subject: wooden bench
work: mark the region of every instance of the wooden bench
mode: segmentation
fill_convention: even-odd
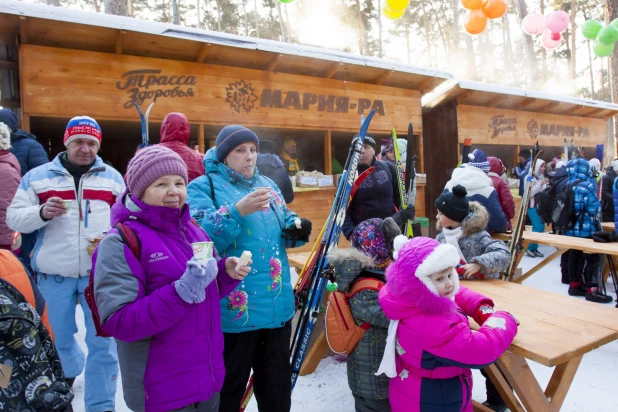
[[[508,311],[517,317],[521,324],[516,337],[508,351],[494,364],[485,369],[512,412],[534,411],[532,412],[559,411],[568,392],[583,355],[603,345],[618,339],[618,318],[612,308],[510,282],[498,280],[485,280],[483,281],[462,281],[463,285],[479,292],[493,300],[496,308]],[[527,360],[532,360],[548,367],[556,367],[547,386],[544,391],[529,367]],[[475,411],[486,410],[476,404]],[[500,370],[505,374],[508,384],[503,377]],[[514,388],[510,390],[509,384]]]
[[[524,251],[530,243],[552,246],[557,250],[549,256],[545,258],[521,276],[513,281],[517,283],[521,283],[570,249],[580,250],[586,252],[603,254],[618,257],[618,243],[603,243],[595,242],[591,239],[552,234],[550,233],[542,233],[527,231],[523,231],[522,244]],[[493,238],[507,242],[511,240],[511,235],[503,233],[492,234]],[[521,252],[516,263],[516,267],[518,267],[524,254]]]

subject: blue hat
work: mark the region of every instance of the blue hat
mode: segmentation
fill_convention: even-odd
[[[230,125],[224,127],[219,133],[216,139],[216,154],[219,161],[223,162],[229,153],[236,147],[241,144],[249,142],[255,143],[256,147],[259,148],[259,140],[256,134],[252,130],[240,125]]]
[[[470,161],[467,163],[471,166],[477,167],[487,173],[490,169],[490,165],[488,161],[487,155],[480,149],[475,149],[472,153],[468,155]]]
[[[16,115],[11,111],[7,109],[0,109],[0,122],[3,123],[8,126],[11,131],[15,133],[18,129],[18,120]]]

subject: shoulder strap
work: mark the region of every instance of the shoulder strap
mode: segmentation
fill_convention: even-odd
[[[205,174],[209,181],[210,187],[211,198],[213,202],[215,209],[219,209],[218,208],[215,195],[214,184],[212,179],[208,172]]]
[[[134,231],[124,224],[122,223],[118,223],[113,227],[118,230],[123,242],[128,246],[134,256],[139,260],[141,257],[141,243],[138,237],[135,235]]]
[[[370,290],[379,291],[385,284],[379,280],[372,278],[363,278],[353,283],[351,288],[347,294],[346,292],[346,298],[352,298],[356,294],[364,290]]]

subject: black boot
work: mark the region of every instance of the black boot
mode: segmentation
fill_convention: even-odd
[[[70,388],[72,388],[75,380],[76,378],[74,377],[72,378],[65,378],[65,380],[67,384]]]
[[[585,298],[588,301],[598,303],[610,303],[614,300],[613,299],[612,297],[604,294],[596,288],[592,288],[591,290],[586,293]]]

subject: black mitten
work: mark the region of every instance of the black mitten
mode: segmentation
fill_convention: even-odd
[[[391,217],[399,227],[400,227],[404,226],[407,222],[409,220],[414,220],[415,214],[415,209],[414,207],[410,205],[407,209],[403,209],[397,212],[393,215]]]
[[[382,221],[380,229],[383,235],[386,245],[391,253],[393,249],[393,242],[396,236],[400,235],[401,231],[399,227],[393,219],[388,217]]]
[[[312,222],[309,220],[301,217],[300,222],[300,228],[298,228],[296,224],[288,228],[282,229],[284,236],[292,242],[292,247],[294,247],[297,241],[309,242],[309,238],[312,230]]]
[[[608,243],[612,242],[611,235],[610,233],[601,231],[593,233],[593,237],[592,237],[594,242],[604,243]]]

